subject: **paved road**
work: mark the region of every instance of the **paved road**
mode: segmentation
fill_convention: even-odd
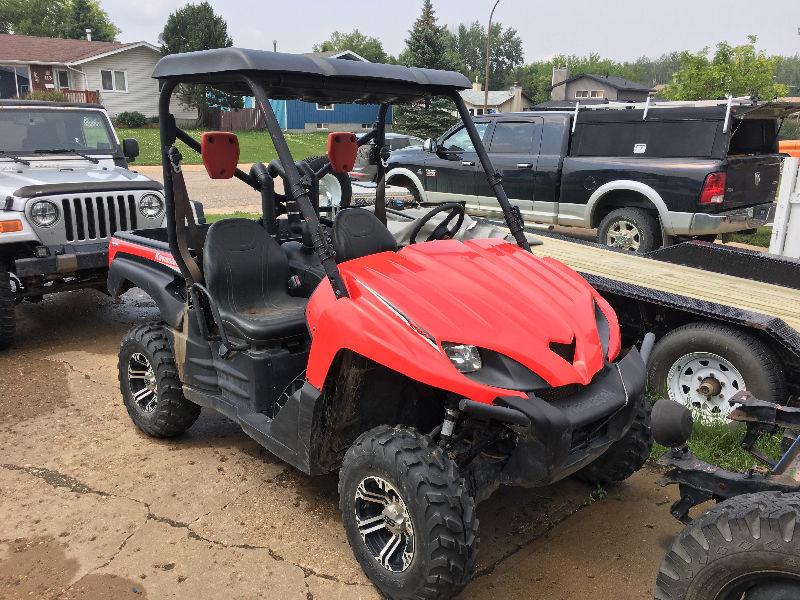
[[[147,298],[132,290],[118,304],[92,290],[47,297],[42,303],[19,305],[19,341],[15,349],[0,354],[0,599],[265,598],[288,600],[379,598],[351,555],[339,519],[335,476],[308,478],[267,453],[226,419],[207,410],[184,438],[162,441],[147,438],[132,425],[122,405],[117,382],[116,352],[122,335],[132,324],[157,317],[157,310]],[[680,529],[667,513],[674,493],[656,487],[657,472],[645,470],[614,490],[604,501],[589,502],[590,488],[573,480],[540,490],[503,489],[479,507],[481,546],[477,577],[461,598],[526,598],[544,600],[600,598],[651,599],[652,582],[666,542]]]

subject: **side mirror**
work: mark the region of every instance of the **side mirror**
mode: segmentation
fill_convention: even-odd
[[[428,138],[423,143],[423,149],[428,152],[436,152],[437,148],[437,144],[435,140]]]
[[[122,142],[122,150],[123,154],[128,160],[132,161],[139,156],[140,152],[139,145],[137,140],[133,138],[125,138]]]

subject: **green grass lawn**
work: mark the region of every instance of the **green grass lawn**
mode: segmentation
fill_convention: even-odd
[[[772,228],[766,227],[760,227],[755,234],[747,235],[742,235],[738,234],[734,235],[732,241],[742,243],[768,248],[769,247],[772,233]]]
[[[240,163],[268,162],[278,157],[268,133],[262,131],[236,132],[240,147]],[[135,165],[156,165],[161,164],[159,145],[159,129],[130,129],[118,128],[117,133],[120,139],[127,138],[134,138],[138,140],[140,149],[140,156],[135,160]],[[308,157],[326,154],[327,138],[327,132],[313,132],[311,133],[288,133],[284,135],[295,160],[301,160]],[[179,143],[179,147],[183,156],[184,164],[201,164],[201,159],[198,153]],[[188,130],[187,132],[198,141],[202,130]]]

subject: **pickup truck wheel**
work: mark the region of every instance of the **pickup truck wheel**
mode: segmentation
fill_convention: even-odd
[[[660,227],[658,219],[650,213],[642,209],[636,208],[623,208],[612,211],[602,220],[598,228],[598,243],[611,247],[637,253],[646,253],[656,249],[661,245],[661,238]]]
[[[414,430],[398,427],[380,426],[361,435],[346,453],[339,476],[340,507],[348,541],[359,563],[369,578],[391,600],[420,600],[449,598],[457,594],[471,578],[477,560],[478,530],[474,499],[469,495],[454,462],[434,443]]]
[[[649,457],[653,444],[653,440],[650,423],[651,413],[651,404],[643,394],[638,401],[637,411],[633,422],[630,428],[623,438],[611,445],[607,451],[592,463],[582,469],[575,474],[576,478],[592,485],[602,485],[624,481],[642,468]]]
[[[4,349],[8,348],[13,344],[15,331],[15,308],[14,295],[12,287],[10,274],[0,265],[0,349]]]
[[[774,492],[764,492],[737,496],[719,504],[704,513],[678,535],[665,556],[657,576],[655,597],[660,600],[705,600],[711,598],[719,600],[792,600],[800,597],[800,539],[800,495]]]
[[[322,178],[319,182],[319,203],[320,207],[330,207],[336,209],[350,206],[352,201],[352,184],[347,174],[339,173],[329,173]],[[308,164],[316,171],[321,169],[328,157],[322,156],[308,158],[303,161]]]
[[[781,361],[765,343],[748,333],[723,324],[706,322],[688,324],[673,330],[656,343],[650,358],[648,368],[648,386],[651,392],[678,402],[699,413],[700,418],[710,422],[724,422],[732,409],[728,401],[736,393],[746,389],[762,400],[785,405],[787,399],[786,380]]]
[[[184,397],[176,366],[170,339],[163,326],[157,323],[148,323],[133,327],[123,339],[119,354],[119,380],[124,403],[129,415],[139,429],[151,436],[161,438],[177,436],[187,430],[198,418],[201,408]]]

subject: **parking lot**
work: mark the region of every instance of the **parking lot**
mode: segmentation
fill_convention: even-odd
[[[0,598],[108,598],[110,590],[115,598],[375,598],[379,596],[355,562],[340,524],[335,477],[310,478],[281,463],[224,418],[206,411],[186,436],[165,442],[147,438],[131,424],[119,397],[115,351],[125,330],[135,322],[158,317],[149,300],[133,290],[119,304],[93,290],[46,297],[41,304],[20,304],[18,348],[0,355]],[[569,480],[542,490],[502,489],[480,506],[481,544],[477,576],[461,598],[507,597],[544,599],[651,598],[654,576],[667,542],[680,528],[667,512],[675,491],[656,487],[658,473],[648,467],[626,483],[598,496],[588,486]]]

